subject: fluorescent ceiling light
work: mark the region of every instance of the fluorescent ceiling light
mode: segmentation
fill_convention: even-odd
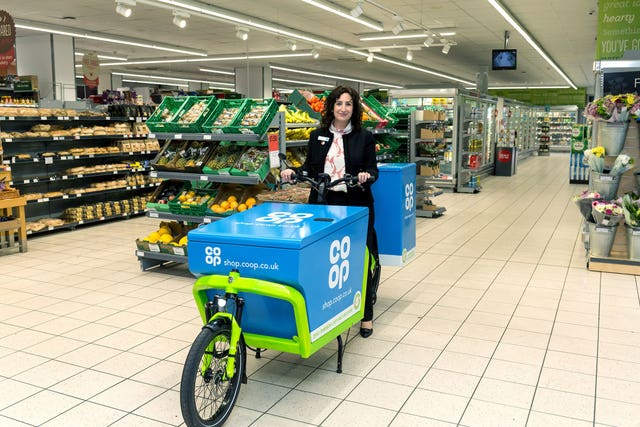
[[[203,51],[183,48],[169,45],[150,42],[128,38],[121,38],[105,34],[80,31],[73,29],[45,24],[35,23],[28,21],[20,20],[16,20],[15,27],[17,28],[54,34],[58,34],[73,37],[114,43],[140,47],[171,52],[204,57],[208,55]]]
[[[307,75],[311,75],[328,78],[341,80],[345,80],[379,86],[387,86],[395,88],[402,88],[402,86],[392,85],[386,83],[382,83],[357,79],[349,77],[333,75],[326,74],[313,72],[294,69],[285,67],[277,66],[270,65],[270,68],[275,70],[286,71],[294,73],[298,73]],[[357,53],[362,54],[361,51]],[[365,56],[368,54],[364,54]]]
[[[391,59],[387,57],[378,55],[375,59],[399,66],[428,74],[429,74],[455,81],[468,85],[473,85],[474,83],[469,81],[458,78],[417,66],[404,63]],[[355,54],[362,56],[366,56],[369,54],[354,50],[349,49],[348,51]],[[394,88],[402,88],[397,86],[392,85],[388,85],[389,87]]]
[[[100,59],[105,59],[123,61],[127,61],[127,58],[125,57],[121,57],[105,55],[98,54],[97,57]],[[85,55],[85,53],[79,52],[74,52],[74,55],[78,56],[82,56],[81,57]]]
[[[555,70],[573,89],[578,89],[571,80],[549,56],[544,51],[533,39],[528,33],[497,0],[487,0],[503,17],[508,22],[520,33],[523,37],[539,54],[548,64],[552,66]]]
[[[231,90],[235,90],[235,86],[234,86],[230,88],[215,86],[209,86],[208,89],[214,89]]]
[[[235,74],[235,72],[226,71],[216,70],[204,68],[199,68],[199,71],[204,72],[220,74],[226,75],[230,75],[234,76]]]
[[[293,93],[294,90],[289,88],[274,88],[279,92],[284,94],[288,94]]]
[[[147,75],[131,73],[117,72],[112,72],[113,75],[118,75],[122,76],[143,78],[152,79],[160,79],[173,81],[186,82],[202,83],[214,85],[220,85],[235,86],[235,83],[215,82],[200,80],[191,79],[185,78],[180,78],[160,76],[154,75]]]
[[[437,35],[444,36],[452,36],[456,35],[456,32],[440,32],[436,34],[439,34]]]
[[[309,82],[303,81],[293,80],[278,78],[273,78],[272,76],[272,81],[287,82],[287,83],[302,84],[315,86],[326,87],[335,87],[335,85],[323,84],[324,83]]]
[[[521,89],[519,90],[526,89],[568,89],[572,86],[566,85],[548,85],[544,86],[491,86],[487,89],[494,90],[500,90]],[[469,89],[474,89],[470,87]]]
[[[183,63],[192,62],[239,61],[237,60],[266,59],[290,58],[297,57],[308,57],[312,56],[310,52],[305,53],[270,54],[258,54],[246,55],[217,57],[197,58],[169,59],[150,60],[132,61],[128,61],[126,65],[138,65],[161,64]],[[123,64],[120,62],[113,63],[102,63],[101,66],[118,66]]]
[[[605,69],[626,68],[640,68],[640,60],[604,60],[599,62],[599,69]],[[593,70],[596,70],[595,66]],[[597,60],[595,64],[593,65],[597,64]]]
[[[171,86],[184,87],[188,88],[188,84],[183,84],[168,82],[151,81],[139,80],[127,79],[123,79],[122,82],[133,83],[151,84],[156,85],[166,85]]]
[[[396,35],[394,34],[384,34],[377,36],[366,36],[360,37],[360,41],[369,41],[388,40],[407,39],[420,38],[424,38],[429,37],[429,33],[420,32],[418,33],[405,33]]]
[[[150,5],[158,6],[162,4],[187,10],[198,15],[219,20],[228,23],[238,24],[279,35],[309,42],[313,44],[321,45],[331,47],[337,49],[344,49],[344,45],[339,44],[330,40],[319,38],[313,35],[306,33],[302,33],[286,27],[250,16],[241,14],[218,7],[214,7],[203,3],[190,0],[138,0],[138,2]]]
[[[370,19],[366,17],[361,17],[360,15],[354,16],[349,9],[343,8],[332,3],[320,0],[302,0],[302,1],[311,5],[322,9],[347,19],[360,24],[377,31],[384,31],[381,23]],[[360,6],[360,12],[362,9]]]

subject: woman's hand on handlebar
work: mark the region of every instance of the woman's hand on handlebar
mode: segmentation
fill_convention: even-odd
[[[371,180],[371,175],[367,172],[359,172],[358,175],[358,182],[359,184],[363,184]]]
[[[293,181],[296,174],[294,170],[288,168],[281,171],[280,174],[281,177],[283,182],[288,182]]]

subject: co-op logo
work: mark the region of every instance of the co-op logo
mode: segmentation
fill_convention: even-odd
[[[405,210],[410,211],[413,209],[415,201],[414,196],[414,185],[413,183],[409,183],[405,185]]]
[[[350,251],[350,246],[351,244],[349,236],[345,236],[340,240],[335,240],[331,242],[329,253],[329,258],[331,265],[329,273],[328,281],[330,289],[336,288],[341,289],[344,282],[345,283],[349,276],[349,262],[348,258]]]
[[[314,215],[310,213],[301,213],[279,212],[271,212],[266,216],[257,218],[255,222],[260,222],[278,224],[289,224],[302,222],[304,219],[309,218]]]
[[[207,246],[205,249],[205,263],[214,266],[214,267],[221,264],[221,251],[220,247],[213,247]]]

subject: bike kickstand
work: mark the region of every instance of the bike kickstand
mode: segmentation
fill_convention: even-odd
[[[337,337],[338,344],[337,363],[337,368],[336,372],[338,373],[342,373],[342,357],[344,353],[344,347],[342,337],[343,336],[339,335]]]

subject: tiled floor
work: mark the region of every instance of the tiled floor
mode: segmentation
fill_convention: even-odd
[[[490,177],[483,180],[484,190],[478,194],[444,194],[435,200],[448,209],[442,218],[418,220],[418,257],[404,268],[385,267],[377,305],[374,336],[366,340],[351,334],[341,376],[335,373],[335,345],[329,345],[305,361],[290,355],[267,352],[262,359],[249,358],[249,383],[242,386],[239,401],[226,425],[235,426],[537,426],[640,425],[640,302],[636,276],[587,272],[580,234],[580,216],[570,197],[585,186],[568,185],[568,156],[556,154],[523,161],[514,177]],[[0,426],[162,426],[183,424],[179,407],[179,381],[185,355],[200,326],[190,291],[193,280],[182,266],[159,272],[140,272],[132,241],[155,228],[157,221],[139,218],[30,239],[28,253],[0,257]]]

